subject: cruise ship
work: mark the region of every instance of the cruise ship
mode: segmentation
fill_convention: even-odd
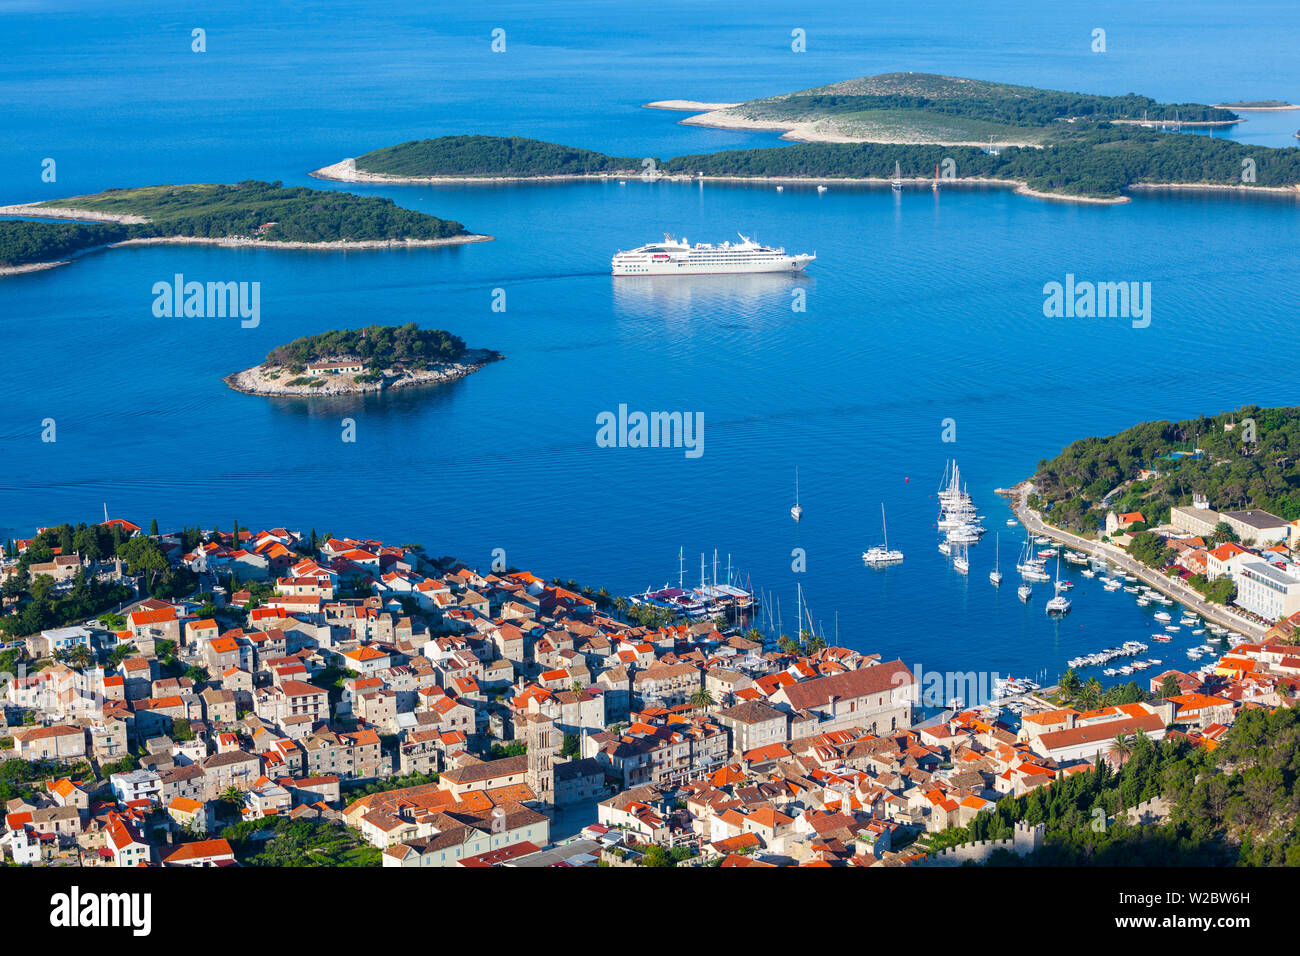
[[[662,242],[645,245],[626,252],[620,250],[612,257],[612,274],[616,276],[635,275],[682,275],[793,272],[801,271],[816,258],[815,254],[787,254],[784,249],[761,245],[741,234],[739,243],[725,242],[721,244],[697,243],[692,247],[685,238],[676,241],[666,234]]]

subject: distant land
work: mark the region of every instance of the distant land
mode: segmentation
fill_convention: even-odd
[[[380,149],[313,171],[313,176],[344,181],[401,184],[508,181],[538,182],[619,177],[701,179],[782,183],[886,183],[894,178],[895,163],[902,180],[927,185],[939,178],[939,187],[1003,185],[1033,197],[1095,203],[1127,203],[1127,191],[1143,189],[1226,190],[1294,196],[1300,194],[1300,150],[1263,147],[1179,132],[1180,127],[1228,126],[1243,121],[1231,108],[1194,103],[1162,103],[1141,95],[1108,96],[1064,92],[931,74],[895,73],[850,80],[789,94],[738,103],[660,100],[646,106],[668,110],[706,110],[682,121],[699,125],[780,130],[786,138],[811,140],[794,145],[704,153],[665,160],[608,155],[596,151],[525,138],[464,135],[412,141]],[[1254,101],[1241,109],[1281,109],[1280,101]],[[1255,172],[1253,183],[1241,181],[1247,159]]]
[[[1300,407],[1264,408],[1252,405],[1228,412],[1179,421],[1148,421],[1107,437],[1089,437],[1073,442],[1055,457],[1038,462],[1029,507],[1039,510],[1053,526],[1094,535],[1109,510],[1117,513],[1140,512],[1151,526],[1168,521],[1171,507],[1191,505],[1194,493],[1205,496],[1221,510],[1259,508],[1290,520],[1300,517]]]
[[[1242,111],[1283,111],[1300,109],[1300,105],[1292,104],[1279,100],[1261,100],[1259,101],[1245,101],[1229,103],[1217,104],[1220,108]]]
[[[359,330],[336,330],[303,337],[272,350],[261,364],[225,377],[226,384],[237,391],[268,396],[336,396],[388,390],[419,385],[441,384],[462,378],[503,357],[498,351],[467,349],[461,338],[442,330],[421,329],[413,322],[398,326],[373,325]]]
[[[891,73],[848,80],[805,90],[721,106],[681,121],[686,124],[734,129],[780,130],[785,138],[806,142],[861,142],[985,146],[1038,146],[1075,140],[1099,123],[1179,123],[1184,126],[1228,126],[1242,120],[1228,108],[1192,103],[1164,104],[1137,94],[1107,96],[1059,91],[926,73]],[[653,108],[687,108],[668,105],[679,101],[660,101],[646,105]]]
[[[1155,188],[1220,190],[1297,196],[1300,182],[1300,150],[1248,146],[1234,141],[1102,123],[1095,126],[1075,140],[1046,147],[1008,147],[992,151],[976,147],[929,144],[811,143],[690,155],[666,160],[650,159],[649,173],[642,162],[581,150],[587,171],[558,172],[549,158],[534,167],[516,157],[494,177],[487,159],[474,167],[482,171],[469,178],[457,139],[455,164],[444,164],[440,139],[404,145],[423,158],[406,167],[413,174],[404,176],[353,171],[357,179],[395,184],[501,180],[541,182],[614,177],[695,179],[781,183],[886,183],[892,180],[896,162],[904,181],[927,185],[947,167],[953,177],[940,179],[941,187],[995,185],[1015,187],[1022,195],[1083,202],[1127,203],[1126,190]],[[573,153],[572,147],[527,141],[552,150],[533,149],[531,155],[543,157]],[[1247,185],[1240,181],[1245,158],[1253,162],[1257,181]],[[339,173],[342,163],[313,174]]]
[[[73,221],[56,223],[0,219],[0,275],[49,268],[96,249],[123,245],[171,243],[309,249],[351,249],[441,245],[488,240],[492,237],[470,234],[462,224],[402,208],[389,199],[247,180],[234,185],[169,185],[109,190],[97,194],[52,201],[0,207],[0,215]]]
[[[455,182],[529,180],[560,180],[639,173],[644,161],[640,158],[610,156],[597,152],[528,138],[475,135],[460,135],[412,141],[376,150],[311,172],[314,177],[339,181],[408,184],[424,182]]]

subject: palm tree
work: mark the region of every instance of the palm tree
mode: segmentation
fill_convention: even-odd
[[[1086,687],[1090,695],[1093,700],[1101,700],[1103,695],[1103,688],[1098,678],[1092,677],[1087,682]]]
[[[1081,686],[1081,680],[1073,669],[1069,668],[1061,676],[1058,682],[1058,688],[1064,698],[1072,698],[1078,694]]]
[[[706,688],[702,686],[689,696],[689,703],[694,707],[707,710],[714,702],[711,692]]]
[[[1132,747],[1127,736],[1121,733],[1115,737],[1110,746],[1108,751],[1111,756],[1115,758],[1117,763],[1122,764],[1128,759],[1132,752]]]

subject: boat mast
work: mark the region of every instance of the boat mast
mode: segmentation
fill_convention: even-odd
[[[882,515],[882,529],[884,540],[885,551],[888,552],[887,527],[885,519],[885,511],[882,501],[881,505]]]

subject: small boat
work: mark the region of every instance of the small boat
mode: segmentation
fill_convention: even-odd
[[[1157,642],[1161,642],[1163,643],[1172,641],[1172,637],[1166,634],[1152,634],[1151,639]]]
[[[775,190],[779,193],[783,192],[783,186],[778,185]]]
[[[1138,598],[1136,602],[1138,606],[1146,607],[1150,605],[1150,599],[1144,596]]]
[[[801,520],[803,510],[799,502],[799,488],[798,469],[796,466],[796,489],[795,502],[790,511],[791,516],[797,522]]]
[[[939,551],[946,556],[950,556],[952,552],[950,544],[946,541],[941,541],[938,546]]]
[[[1154,619],[1164,622],[1168,622],[1172,620],[1171,614],[1163,611],[1155,612]]]
[[[894,177],[891,186],[894,191],[901,191],[903,187],[900,165],[896,160]]]
[[[1164,626],[1167,632],[1177,632],[1181,630],[1180,626],[1175,624],[1174,624]]]
[[[1014,527],[1018,524],[1017,520],[1013,518],[1006,519],[1006,526],[1010,527]]]
[[[828,188],[824,185],[818,185],[817,190],[818,194],[828,192]]]
[[[1190,632],[1194,635],[1200,635],[1205,633],[1205,628],[1197,628]]]
[[[1020,600],[1027,603],[1032,596],[1032,587],[1026,583],[1019,586],[1017,593]]]
[[[1091,568],[1080,570],[1081,575],[1087,578],[1091,579],[1097,577],[1097,572]]]
[[[1059,581],[1055,584],[1057,592],[1073,590],[1074,586],[1073,582],[1067,580],[1065,581]]]
[[[1045,536],[1037,536],[1033,538],[1033,543],[1041,545],[1046,545],[1051,543],[1049,538]]]
[[[1053,549],[1047,548],[1049,549],[1043,549],[1037,552],[1038,557],[1045,559],[1049,559],[1057,555]]]

